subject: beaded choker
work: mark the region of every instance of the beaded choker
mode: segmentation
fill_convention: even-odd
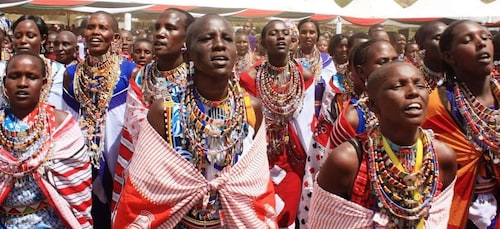
[[[420,71],[424,74],[424,77],[427,83],[427,87],[429,92],[432,92],[436,87],[441,85],[442,84],[444,79],[443,74],[444,73],[439,72],[435,72],[428,68],[425,64],[426,63],[422,63],[419,67]]]
[[[175,87],[179,87],[183,88],[186,86],[187,78],[187,68],[185,62],[175,68],[171,70],[167,71],[162,71],[158,70],[156,62],[153,62],[144,76],[142,85],[143,97],[143,101],[149,106],[154,100],[162,98],[166,98],[166,100],[171,100],[171,90]]]
[[[5,151],[0,154],[0,176],[6,177],[4,179],[12,178],[13,185],[16,187],[21,187],[25,184],[23,177],[34,173],[42,167],[47,166],[47,161],[50,157],[52,149],[52,132],[55,125],[55,120],[53,108],[46,104],[38,104],[40,105],[25,118],[27,126],[26,129],[12,129],[12,119],[7,123],[8,108],[0,111],[0,140],[1,146]],[[6,155],[6,151],[10,152],[12,156]],[[23,122],[18,119],[13,122]],[[16,159],[11,159],[13,155]]]
[[[242,153],[243,147],[243,140],[248,131],[245,102],[241,89],[236,81],[230,80],[228,84],[228,98],[219,103],[208,103],[207,99],[203,99],[197,93],[194,85],[188,85],[182,103],[185,107],[185,111],[181,112],[184,116],[181,120],[182,126],[185,136],[189,141],[189,145],[193,160],[193,165],[201,171],[206,165],[206,163],[212,163],[222,167],[232,165],[235,161],[235,156]],[[221,111],[217,114],[204,110],[207,105],[209,110],[220,109]]]
[[[493,109],[483,105],[480,103],[468,88],[466,84],[456,82],[454,88],[454,96],[459,115],[462,116],[465,122],[466,134],[467,137],[478,151],[488,152],[489,155],[494,163],[496,164],[500,163],[500,111],[497,109]],[[500,98],[500,86],[497,81],[492,76],[491,81],[492,92],[497,102]]]
[[[117,55],[105,54],[103,62],[93,66],[88,65],[89,61],[88,59],[84,62],[77,65],[75,72],[74,83],[74,90],[75,98],[80,104],[79,119],[81,127],[85,135],[86,142],[89,147],[88,150],[91,157],[92,164],[98,168],[99,162],[104,146],[104,122],[112,95],[120,74],[120,63],[121,57]]]
[[[378,211],[389,216],[390,220],[390,228],[423,228],[423,224],[426,217],[428,217],[428,212],[439,185],[439,174],[437,157],[433,147],[431,135],[420,128],[420,136],[417,143],[416,158],[409,164],[415,164],[410,171],[405,167],[395,154],[383,136],[378,128],[369,131],[368,136],[367,148],[370,181],[372,184],[372,190],[375,194]]]
[[[293,59],[288,61],[284,67],[277,67],[273,66],[267,61],[263,62],[257,69],[256,80],[256,85],[258,93],[264,106],[264,113],[268,138],[269,142],[268,147],[268,153],[270,158],[274,158],[283,153],[284,147],[288,145],[289,138],[288,131],[288,124],[294,113],[301,108],[304,94],[304,79]]]
[[[315,78],[315,84],[319,79],[321,74],[322,68],[322,62],[320,53],[317,47],[315,45],[314,47],[311,54],[307,54],[303,53],[302,49],[299,48],[298,52],[296,53],[295,58],[304,61],[306,61],[309,67],[308,69],[312,72]]]

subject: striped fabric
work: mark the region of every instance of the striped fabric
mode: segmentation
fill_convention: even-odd
[[[217,179],[207,181],[203,176],[192,164],[184,159],[161,138],[148,122],[145,122],[138,139],[135,152],[127,170],[125,184],[113,216],[114,220],[113,228],[174,228],[194,205],[207,198],[207,193],[212,190],[217,190],[220,196],[224,224],[229,228],[276,228],[275,218],[276,214],[274,208],[274,192],[269,172],[265,146],[266,137],[264,128],[261,126],[248,153],[234,166],[224,168]]]
[[[89,157],[87,153],[80,128],[74,120],[72,116],[68,115],[58,128],[54,131],[53,135],[54,147],[49,160],[49,165],[47,169],[40,168],[34,176],[41,178],[38,183],[42,191],[47,197],[50,206],[54,209],[69,228],[92,228],[93,221],[90,212],[92,203],[91,196],[91,169]],[[11,179],[0,176],[0,201],[6,196],[10,190],[10,185]]]
[[[127,99],[124,123],[121,136],[118,157],[113,178],[113,189],[111,207],[112,211],[114,209],[117,201],[118,201],[121,190],[124,183],[124,176],[123,174],[124,170],[128,165],[134,151],[134,142],[136,142],[139,132],[141,124],[145,121],[149,107],[142,100],[143,95],[141,87],[137,84],[135,80],[130,80],[129,89],[127,93]],[[143,74],[145,70],[143,70],[138,73]]]
[[[338,228],[341,229],[348,228],[352,229],[361,228],[386,228],[389,221],[388,216],[377,213],[324,190],[316,182],[314,185],[314,194],[311,201],[311,211],[309,217],[309,223],[308,228],[313,229],[326,229],[324,228],[334,229]],[[425,223],[424,228],[435,229],[446,228],[449,215],[451,203],[453,196],[454,181],[439,195],[433,200],[432,206],[429,211],[429,216]]]
[[[336,147],[346,141],[346,140],[356,136],[356,132],[349,122],[347,121],[346,116],[346,111],[349,107],[350,106],[346,106],[341,112],[338,117],[333,124],[333,125],[330,136],[330,146],[332,149]]]
[[[444,105],[440,97],[440,93],[447,93],[443,87],[433,91],[430,96],[427,112],[427,118],[422,127],[434,130],[436,138],[444,142],[455,151],[457,163],[457,180],[455,188],[455,194],[452,205],[453,213],[450,217],[449,228],[465,228],[467,221],[470,202],[473,196],[473,190],[477,174],[485,171],[484,165],[480,167],[480,162],[483,161],[483,152],[477,151],[460,129]],[[500,165],[495,165],[495,174],[500,174]],[[497,223],[496,227],[500,227],[500,223]],[[496,187],[500,187],[499,183]]]

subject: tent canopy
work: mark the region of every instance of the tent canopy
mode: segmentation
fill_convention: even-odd
[[[446,0],[278,0],[274,1],[264,0],[239,1],[231,0],[174,0],[56,0],[5,0],[0,3],[0,8],[5,12],[19,13],[23,14],[32,10],[39,10],[64,11],[89,13],[103,10],[114,14],[130,12],[140,14],[160,14],[164,9],[174,7],[184,9],[196,16],[200,16],[207,13],[214,13],[237,18],[269,18],[267,17],[294,19],[296,20],[308,17],[321,21],[330,21],[340,16],[351,23],[361,25],[368,25],[383,22],[387,19],[402,22],[418,22],[435,20],[441,18],[464,19],[470,19],[485,23],[494,23],[500,20],[500,0],[470,0],[466,1]]]

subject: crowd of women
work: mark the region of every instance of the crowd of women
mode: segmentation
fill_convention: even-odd
[[[85,59],[78,59],[77,36],[68,30],[50,34],[44,21],[38,16],[24,15],[8,26],[0,22],[2,46],[13,51],[2,50],[0,112],[0,228],[410,228],[497,228],[500,166],[500,86],[497,81],[500,58],[500,35],[493,36],[489,30],[473,21],[461,20],[447,25],[438,21],[423,24],[411,40],[400,34],[389,36],[382,26],[372,26],[368,33],[328,36],[321,34],[318,23],[306,18],[297,24],[276,20],[269,21],[257,37],[250,32],[251,25],[236,31],[223,16],[209,14],[196,19],[183,9],[169,8],[156,19],[152,39],[133,39],[129,31],[120,30],[114,15],[101,11],[92,13],[83,28],[86,51]]]

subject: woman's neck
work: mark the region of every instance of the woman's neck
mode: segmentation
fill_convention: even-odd
[[[380,125],[380,129],[383,136],[388,139],[395,144],[399,146],[410,146],[415,144],[419,136],[419,127],[417,126],[408,127],[406,128],[399,125],[396,129],[394,126],[384,125]],[[397,130],[399,131],[394,131]]]
[[[156,61],[158,70],[162,71],[166,71],[171,70],[177,67],[183,63],[184,61],[182,55],[179,55],[174,58],[158,57],[157,57],[155,61]]]
[[[312,47],[301,47],[300,49],[302,53],[308,55],[313,53],[314,47],[315,46],[310,46]]]
[[[268,55],[267,61],[273,66],[278,67],[282,67],[286,65],[288,61],[289,57],[288,52],[286,53],[275,55],[270,56]]]
[[[441,72],[442,68],[441,65],[441,61],[433,61],[428,59],[424,59],[423,64],[429,69],[434,72]]]
[[[196,89],[200,95],[209,100],[214,101],[219,101],[227,97],[228,93],[228,77],[224,77],[216,78],[210,76],[206,76],[198,74],[194,76],[194,85]]]
[[[458,80],[465,83],[467,87],[474,96],[482,104],[486,106],[494,106],[496,101],[495,102],[496,97],[492,94],[491,81],[490,83],[491,77],[491,75],[487,75],[482,77],[478,77],[464,76],[459,74],[456,76]]]

